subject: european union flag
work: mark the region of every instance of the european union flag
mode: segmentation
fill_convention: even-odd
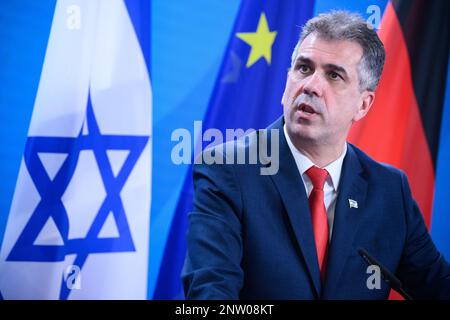
[[[313,14],[314,1],[285,0],[281,1],[270,0],[260,1],[247,0],[242,2],[237,18],[212,95],[203,124],[203,129],[214,128],[221,130],[223,134],[226,129],[256,129],[266,127],[282,114],[281,98],[283,93],[288,69],[290,65],[292,52],[298,40],[301,27]],[[166,246],[158,280],[154,295],[154,299],[170,299],[182,297],[182,289],[180,279],[180,275],[186,252],[185,234],[187,227],[187,214],[192,208],[192,202],[193,192],[191,170],[189,170],[179,199]]]

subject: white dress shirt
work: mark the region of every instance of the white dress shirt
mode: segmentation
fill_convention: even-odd
[[[331,240],[334,218],[335,208],[340,177],[342,168],[343,161],[347,151],[347,143],[344,144],[344,149],[339,157],[334,161],[323,168],[327,170],[329,174],[324,186],[324,200],[327,213],[329,230],[329,240]],[[315,165],[311,160],[297,149],[293,144],[286,130],[286,124],[283,128],[288,145],[295,160],[298,169],[303,181],[308,198],[313,188],[312,182],[306,172],[310,167]]]

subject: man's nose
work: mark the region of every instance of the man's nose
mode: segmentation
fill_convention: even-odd
[[[311,95],[315,95],[319,97],[321,97],[323,92],[323,81],[322,77],[318,71],[317,71],[312,74],[306,78],[304,80],[302,90],[305,94]]]

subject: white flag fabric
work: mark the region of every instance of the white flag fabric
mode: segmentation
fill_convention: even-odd
[[[151,193],[152,107],[149,74],[137,36],[123,0],[58,0],[56,6],[26,144],[0,254],[0,290],[4,299],[147,299],[148,253]]]

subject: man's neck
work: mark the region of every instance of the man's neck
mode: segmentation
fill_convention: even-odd
[[[298,141],[302,139],[296,139],[289,136],[293,144],[298,150],[312,161],[316,165],[321,168],[322,168],[333,162],[341,156],[345,146],[346,140],[330,144],[324,143],[310,143],[307,141]]]
[[[316,165],[321,168],[325,167],[339,158],[343,151],[344,150],[343,145],[336,149],[330,150],[330,148],[303,148],[300,146],[296,146],[297,149],[306,156]]]

